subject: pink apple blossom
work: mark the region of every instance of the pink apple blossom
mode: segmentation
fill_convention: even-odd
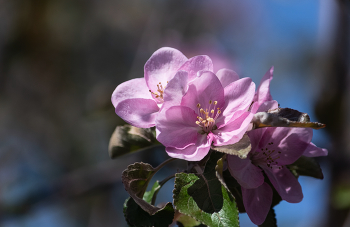
[[[203,70],[213,71],[213,67],[211,59],[207,56],[196,56],[190,59],[188,59],[179,51],[173,48],[163,47],[155,52],[146,63],[144,67],[144,78],[138,78],[127,81],[119,85],[113,92],[111,100],[115,108],[115,113],[128,123],[137,127],[144,128],[154,127],[155,123],[155,119],[164,101],[167,84],[178,73],[187,73],[188,80],[191,80],[195,78],[198,71]]]
[[[251,141],[252,148],[246,159],[241,159],[236,156],[231,155],[227,156],[228,166],[231,174],[238,182],[241,186],[242,190],[243,202],[247,213],[253,223],[259,225],[264,221],[272,203],[272,190],[270,186],[264,182],[264,172],[283,200],[292,203],[299,203],[303,198],[302,190],[298,181],[286,166],[293,163],[303,155],[314,156],[327,155],[327,150],[319,148],[311,143],[312,135],[312,130],[307,128],[292,128],[275,127],[271,128],[263,128],[252,130],[247,133]]]
[[[175,89],[168,89],[169,97],[175,96],[177,101],[172,100],[174,105],[161,111],[158,115],[156,120],[157,140],[166,146],[166,150],[169,156],[190,161],[197,161],[202,159],[208,152],[212,143],[216,146],[226,145],[236,143],[242,138],[248,127],[254,114],[246,111],[254,98],[255,84],[248,78],[238,79],[234,81],[228,81],[224,89],[222,83],[216,75],[209,71],[201,71],[196,79],[189,82],[187,91],[179,100],[180,93]],[[171,88],[181,88],[180,81],[176,75],[173,81],[179,81],[177,85],[168,83]]]

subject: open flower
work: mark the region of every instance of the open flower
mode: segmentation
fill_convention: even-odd
[[[264,182],[264,176],[263,171],[266,175],[283,200],[292,203],[299,203],[303,198],[302,190],[298,181],[286,166],[293,163],[304,154],[308,154],[308,156],[327,155],[327,150],[319,148],[311,143],[312,135],[312,130],[305,128],[288,128],[279,127],[275,128],[262,128],[250,131],[247,133],[251,141],[252,148],[246,159],[241,159],[237,156],[229,155],[227,157],[228,165],[230,173],[238,182],[241,186],[242,190],[243,202],[247,213],[253,223],[260,225],[264,221],[271,206],[273,193],[271,188],[268,184]]]
[[[115,113],[125,121],[137,127],[144,128],[148,128],[155,125],[155,119],[164,101],[167,84],[175,75],[179,70],[187,73],[190,81],[195,78],[198,71],[203,70],[207,70],[212,71],[213,66],[210,58],[206,56],[196,56],[188,60],[179,50],[167,47],[163,47],[155,52],[146,63],[144,67],[144,78],[138,78],[127,81],[117,86],[112,95],[111,100],[115,108]]]
[[[251,103],[254,96],[255,85],[250,78],[243,78],[230,83],[224,88],[218,77],[213,73],[209,71],[201,71],[197,78],[189,82],[187,91],[183,96],[179,105],[175,105],[161,111],[156,118],[157,140],[166,146],[166,150],[169,156],[190,161],[199,161],[209,152],[212,141],[215,146],[219,146],[236,143],[242,138],[248,127],[253,115],[252,113],[246,111]],[[176,90],[172,89],[176,96],[178,94]],[[169,88],[169,98],[171,95]]]

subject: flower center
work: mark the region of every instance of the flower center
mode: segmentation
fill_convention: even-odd
[[[217,119],[221,112],[220,108],[217,108],[215,111],[215,106],[217,105],[217,101],[212,102],[212,100],[210,100],[209,103],[209,110],[207,109],[205,110],[201,108],[201,104],[198,103],[197,105],[198,109],[198,114],[196,124],[200,126],[206,134],[207,133],[208,133],[213,129],[215,130],[216,125],[215,124],[216,119]],[[212,110],[212,104],[214,105]]]
[[[148,91],[153,95],[156,100],[162,103],[164,100],[163,98],[164,90],[166,86],[163,87],[161,83],[160,81],[158,85],[157,83],[157,90],[158,91],[154,92],[151,90]],[[168,81],[167,82],[168,84]]]
[[[253,164],[257,165],[266,164],[269,168],[273,169],[274,168],[282,169],[284,167],[281,165],[279,165],[277,161],[280,157],[281,151],[271,150],[272,149],[268,147],[274,144],[272,143],[274,142],[270,142],[267,147],[263,148],[261,148],[261,151],[255,151],[252,155],[251,159]]]

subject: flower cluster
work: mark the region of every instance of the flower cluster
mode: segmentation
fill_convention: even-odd
[[[299,182],[286,166],[292,164],[303,155],[311,157],[327,155],[327,150],[316,147],[311,141],[312,137],[312,129],[306,128],[273,127],[253,129],[251,121],[256,113],[278,108],[278,102],[272,99],[269,88],[273,75],[273,66],[263,77],[257,90],[251,78],[241,78],[232,70],[222,69],[214,74],[212,60],[207,56],[196,56],[189,59],[176,49],[165,47],[156,51],[145,64],[144,71],[144,78],[134,79],[120,84],[111,95],[116,114],[131,125],[142,128],[156,127],[157,140],[164,145],[169,156],[190,161],[199,161],[207,155],[212,146],[218,147],[238,143],[246,133],[251,141],[251,149],[246,159],[233,155],[227,155],[228,170],[241,186],[244,207],[250,218],[255,224],[260,225],[264,221],[271,206],[273,191],[271,187],[275,188],[283,200],[293,203],[301,202],[303,195]],[[267,177],[270,183],[266,182]]]

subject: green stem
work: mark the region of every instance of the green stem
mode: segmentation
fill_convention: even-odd
[[[157,172],[158,171],[167,164],[177,159],[175,158],[172,158],[168,159],[155,168],[154,171]]]

